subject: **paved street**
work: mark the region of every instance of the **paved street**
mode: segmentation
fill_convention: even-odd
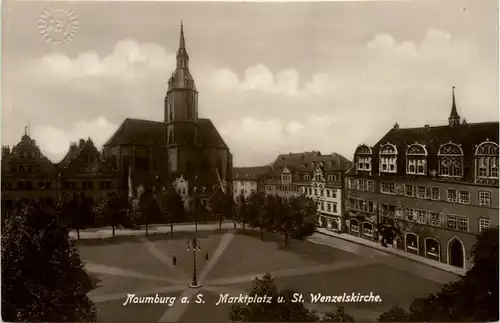
[[[383,301],[379,303],[344,303],[347,312],[360,321],[373,321],[384,311],[396,303],[406,307],[415,297],[438,291],[444,283],[456,279],[456,275],[423,265],[390,254],[357,244],[315,233],[308,241],[293,241],[288,250],[282,250],[272,236],[261,242],[255,232],[244,234],[205,232],[199,232],[198,237],[204,251],[209,253],[209,261],[204,260],[204,252],[196,252],[198,279],[204,286],[198,290],[187,288],[192,272],[192,252],[186,252],[187,240],[193,236],[190,232],[180,233],[172,238],[166,238],[162,235],[149,237],[135,236],[121,237],[113,243],[109,241],[79,241],[79,250],[88,270],[99,281],[98,286],[89,296],[97,303],[100,320],[104,322],[186,322],[210,320],[227,320],[231,305],[215,306],[220,294],[228,293],[234,295],[245,293],[254,278],[270,271],[280,288],[289,288],[306,296],[310,293],[320,293],[327,295],[357,292],[379,294]],[[157,295],[162,296],[175,296],[179,298],[172,307],[167,304],[131,304],[123,306],[128,294],[139,296]],[[334,310],[332,304],[305,304],[317,310]],[[205,303],[193,304],[197,292],[202,293]],[[191,299],[190,305],[179,302],[182,296]],[[172,265],[173,253],[177,258],[177,266]]]

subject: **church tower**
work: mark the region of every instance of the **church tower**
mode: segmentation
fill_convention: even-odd
[[[200,144],[198,134],[198,94],[194,80],[189,71],[189,56],[186,51],[183,25],[181,21],[180,40],[179,47],[176,58],[177,62],[176,69],[168,81],[168,88],[165,100],[165,114],[166,136],[167,147],[169,158],[169,171],[176,172],[188,173],[192,171],[191,161],[196,161],[195,153]]]

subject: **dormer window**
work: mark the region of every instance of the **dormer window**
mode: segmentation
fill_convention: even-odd
[[[380,172],[391,173],[396,173],[397,171],[397,150],[396,146],[389,143],[386,144],[382,146],[381,145],[380,153],[379,170]]]
[[[356,150],[355,154],[356,158],[356,170],[359,171],[371,171],[372,154],[372,150],[369,146],[365,145],[360,145]]]
[[[407,148],[406,155],[406,170],[407,174],[416,175],[426,175],[427,171],[427,152],[426,147],[418,143],[414,143]]]
[[[476,183],[478,180],[491,179],[498,179],[499,147],[495,142],[486,141],[477,146],[474,157],[475,164],[476,170]]]
[[[462,177],[463,163],[463,152],[462,148],[458,145],[450,142],[446,144],[441,145],[438,152],[439,166],[439,175],[445,177]]]

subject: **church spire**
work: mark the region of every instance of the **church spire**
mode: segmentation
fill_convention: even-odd
[[[188,65],[189,57],[186,50],[185,45],[185,39],[184,35],[183,24],[181,20],[180,39],[179,44],[179,48],[177,52],[177,68],[188,68]]]
[[[452,107],[451,112],[449,118],[449,125],[451,126],[455,125],[460,124],[460,117],[457,111],[455,99],[455,86],[453,86],[452,89]]]

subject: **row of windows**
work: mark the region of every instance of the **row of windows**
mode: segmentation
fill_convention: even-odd
[[[64,189],[75,189],[79,188],[77,184],[79,184],[77,182],[73,181],[65,181],[61,184]],[[85,181],[81,183],[81,189],[94,189],[98,187],[93,184],[95,184],[95,183],[91,181]],[[98,186],[101,189],[110,189],[111,187],[111,182],[109,181],[100,181]]]
[[[350,178],[349,181],[349,189],[352,189],[364,191],[374,192],[374,183],[372,180],[358,179]]]
[[[441,200],[440,188],[436,187],[428,187],[421,185],[404,184],[404,195],[408,197],[415,197],[423,199]],[[467,204],[471,204],[470,192],[465,190],[447,189],[447,195],[446,200],[452,203]],[[478,205],[487,207],[491,206],[491,192],[483,191],[478,191]],[[395,183],[383,182],[380,185],[380,193],[396,195],[396,193],[401,194],[401,192],[397,192]]]
[[[40,157],[40,156],[39,152],[35,151],[36,152],[19,152],[19,157],[22,158],[36,158]]]
[[[449,177],[463,177],[464,156],[462,148],[458,145],[452,143],[448,143],[441,146],[438,152],[438,170],[440,176]],[[477,147],[474,159],[474,163],[476,172],[476,178],[487,178],[498,179],[498,165],[499,161],[498,152],[498,144],[490,142],[486,142]],[[427,159],[428,155],[425,146],[416,143],[409,146],[406,153],[406,173],[413,175],[427,175]],[[380,148],[379,168],[379,172],[388,173],[397,173],[397,168],[398,152],[396,146],[388,143]],[[371,148],[364,145],[357,148],[356,167],[358,171],[371,171]]]
[[[21,173],[39,173],[41,168],[39,164],[31,165],[32,164],[26,165],[24,165],[22,164],[17,167],[13,166],[10,170],[14,173],[18,172]]]
[[[322,202],[317,202],[317,206],[318,210],[330,212],[334,213],[338,213],[338,210],[337,203],[333,202],[328,202],[320,201]]]
[[[294,174],[296,175],[293,175],[293,180],[296,181],[310,181],[312,177],[315,181],[321,182],[319,181],[324,181],[325,179],[322,174],[315,174],[315,175],[311,177],[311,175],[307,174],[302,175],[298,174]],[[282,174],[279,179],[282,181],[291,181],[292,179],[292,175],[290,174]],[[327,181],[337,181],[338,178],[337,174],[329,174],[325,177]],[[266,178],[269,180],[276,180],[279,178],[276,176],[270,176]]]
[[[303,187],[302,190],[303,193],[310,196],[317,196],[315,197],[321,196],[321,197],[325,196],[325,192],[326,193],[326,197],[337,198],[336,190],[334,189],[327,189],[319,188],[321,189],[308,187]]]

